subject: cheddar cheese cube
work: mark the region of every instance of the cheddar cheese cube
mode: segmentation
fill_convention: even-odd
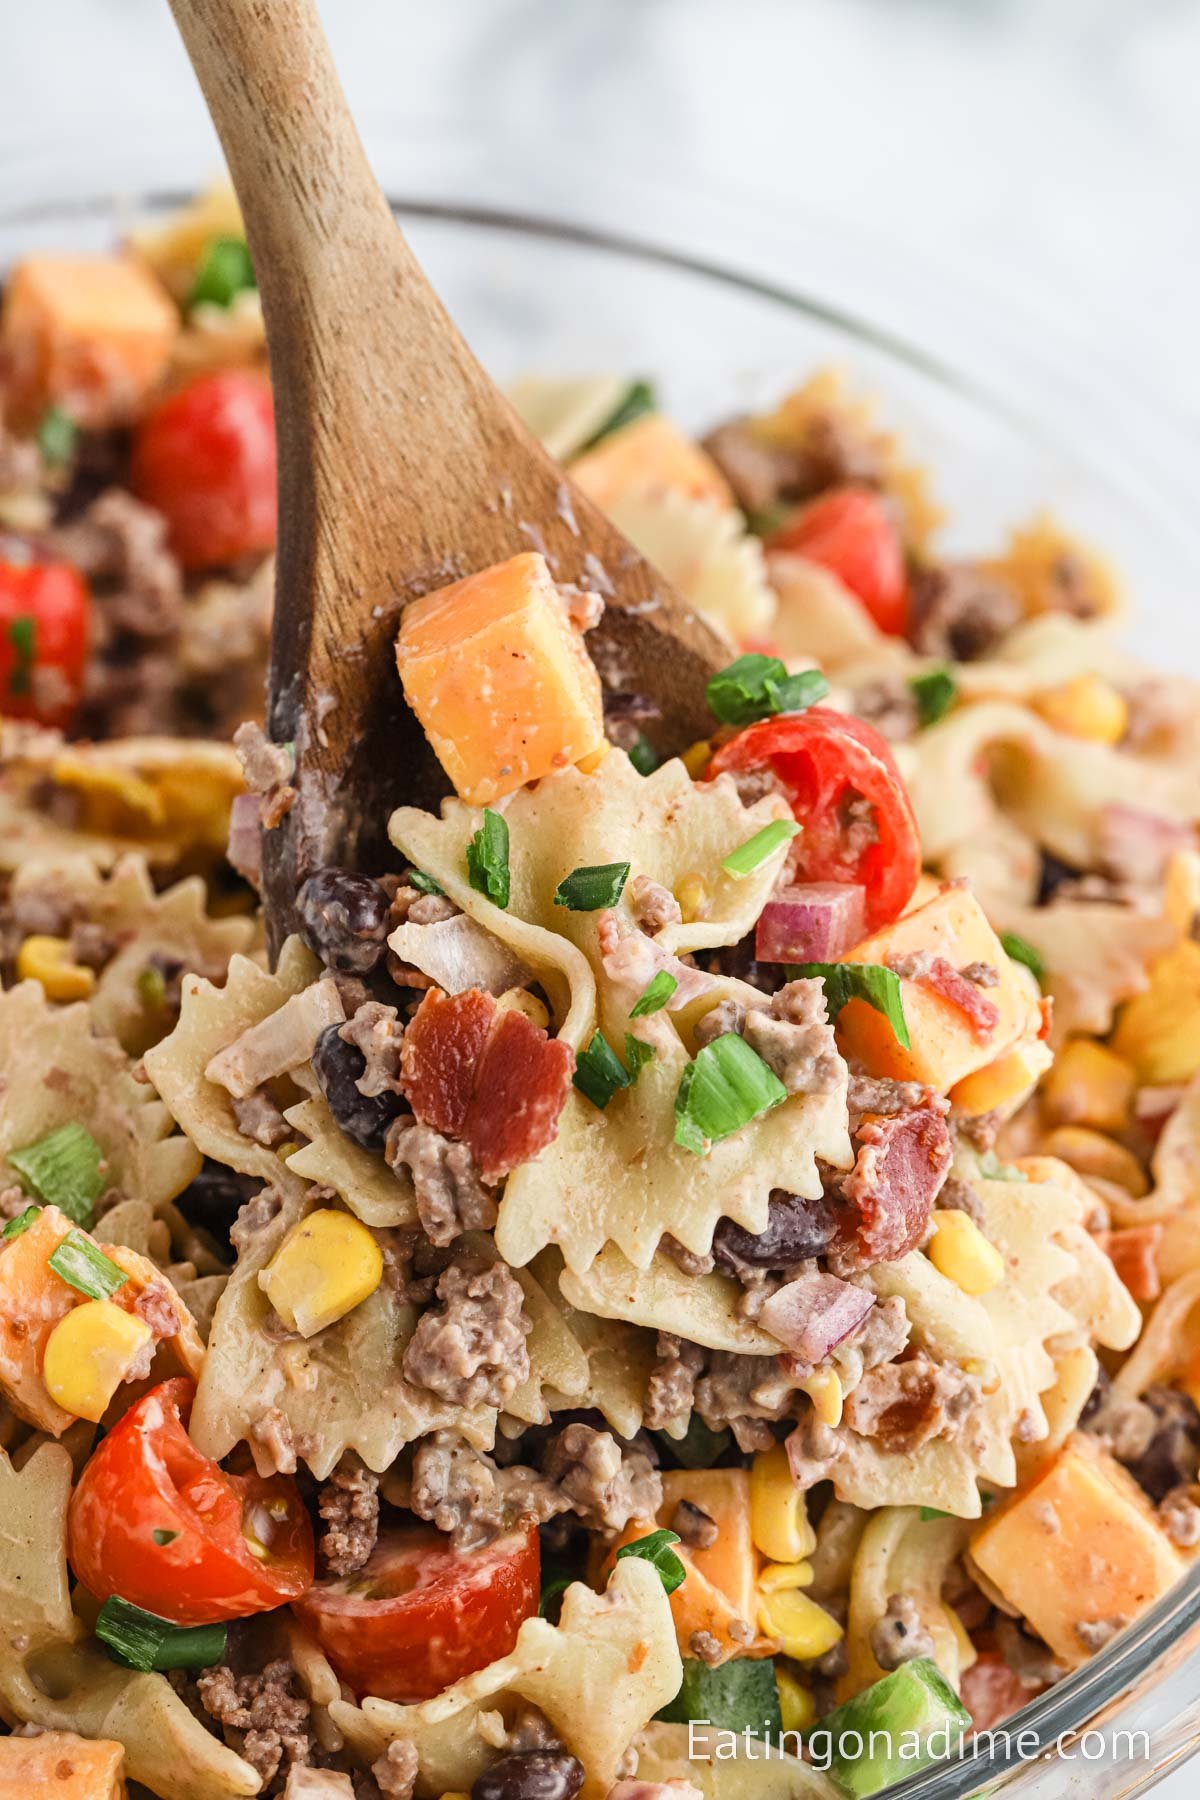
[[[132,418],[163,377],[181,323],[176,308],[154,275],[135,260],[120,256],[37,255],[17,264],[6,286],[0,335],[13,373],[12,403],[18,413],[34,419],[46,406],[57,402],[80,423],[95,428],[123,423]]]
[[[126,1789],[122,1774],[124,1745],[108,1739],[87,1740],[71,1731],[46,1731],[34,1737],[6,1736],[0,1739],[0,1800],[28,1800],[35,1794],[50,1800],[124,1800]]]
[[[967,1013],[926,981],[903,978],[900,983],[911,1048],[903,1049],[883,1015],[858,998],[847,1002],[838,1018],[838,1039],[844,1055],[857,1059],[871,1075],[921,1082],[944,1093],[972,1074],[998,1062],[1020,1042],[1036,1040],[1041,1024],[1038,1000],[1022,969],[1010,960],[974,896],[966,888],[946,887],[926,904],[902,916],[848,952],[841,960],[851,963],[884,964],[924,953],[944,960],[957,972],[976,962],[992,966],[999,976],[998,985],[978,990],[997,1010],[996,1024],[986,1033],[979,1031]]]
[[[629,494],[675,492],[728,509],[734,505],[733,493],[716,463],[669,419],[650,412],[614,432],[570,464],[571,479],[601,510],[607,510]]]
[[[1165,1593],[1185,1570],[1185,1560],[1159,1525],[1150,1502],[1124,1468],[1090,1438],[1078,1433],[1019,1490],[980,1525],[972,1537],[971,1558],[984,1577],[1029,1624],[1067,1668],[1079,1666],[1112,1635]]]
[[[406,694],[458,795],[472,804],[485,805],[545,775],[595,756],[605,748],[600,681],[579,634],[572,626],[542,554],[523,553],[412,603],[404,614],[396,648],[397,663]]]

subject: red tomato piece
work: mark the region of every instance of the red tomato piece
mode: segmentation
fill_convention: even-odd
[[[916,821],[898,767],[884,738],[868,723],[825,707],[813,706],[803,712],[764,719],[748,726],[717,751],[706,772],[709,778],[726,771],[770,768],[781,783],[803,831],[794,848],[797,881],[856,883],[865,887],[865,919],[868,934],[897,917],[913,894],[922,866]]]
[[[162,513],[168,522],[171,547],[186,569],[195,570],[228,564],[248,554],[269,551],[275,546],[277,453],[272,398],[268,383],[250,372],[233,370],[201,377],[157,405],[135,430],[131,468],[132,485],[138,496]]]
[[[80,699],[87,659],[91,603],[87,586],[76,569],[67,563],[39,563],[17,564],[0,561],[0,715],[59,727],[68,723]]]
[[[831,571],[858,598],[881,631],[897,636],[905,634],[908,616],[908,588],[904,549],[900,535],[880,495],[866,489],[842,488],[827,491],[792,514],[767,541],[768,548],[795,552]]]
[[[401,1702],[422,1701],[513,1650],[520,1624],[537,1610],[540,1584],[540,1547],[536,1530],[512,1532],[480,1550],[458,1552],[433,1528],[415,1527],[383,1533],[363,1570],[349,1578],[319,1583],[294,1603],[294,1611],[313,1632],[341,1678],[355,1691]]]
[[[228,1473],[197,1449],[186,1433],[183,1416],[194,1398],[194,1383],[181,1377],[157,1385],[128,1411],[101,1442],[84,1469],[71,1500],[68,1518],[68,1557],[78,1579],[100,1601],[115,1595],[181,1625],[216,1623],[272,1609],[301,1594],[313,1582],[314,1554],[312,1526],[295,1483],[287,1477]]]

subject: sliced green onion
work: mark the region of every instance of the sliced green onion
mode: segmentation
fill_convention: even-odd
[[[740,880],[753,873],[780,848],[798,834],[801,828],[794,820],[775,820],[765,826],[753,836],[723,859],[720,866],[733,879]]]
[[[629,760],[640,775],[649,776],[660,766],[660,757],[644,736],[640,735],[628,752]]]
[[[4,1227],[2,1235],[5,1240],[16,1239],[32,1226],[42,1209],[38,1206],[31,1204],[18,1215],[8,1221]]]
[[[930,1506],[921,1506],[920,1511],[920,1521],[926,1522],[953,1517],[954,1515],[941,1509]]]
[[[627,1033],[625,1039],[626,1056],[630,1065],[627,1070],[601,1032],[597,1030],[587,1048],[577,1056],[573,1081],[576,1088],[600,1110],[606,1108],[615,1093],[633,1085],[641,1069],[655,1054],[653,1047]]]
[[[254,269],[246,241],[235,237],[217,237],[208,244],[196,273],[188,299],[189,310],[204,302],[227,309],[239,293],[257,286]]]
[[[568,1575],[559,1575],[546,1580],[541,1589],[538,1608],[538,1616],[542,1618],[550,1618],[552,1613],[557,1617],[558,1607],[555,1603],[559,1601],[566,1590],[578,1578]]]
[[[74,420],[59,406],[51,405],[43,416],[37,429],[37,442],[44,462],[51,468],[60,469],[68,465],[73,456],[78,436],[78,428]]]
[[[14,665],[9,674],[8,689],[11,697],[27,696],[31,693],[33,669],[35,665],[37,632],[35,618],[29,614],[21,614],[12,619],[8,626],[7,635],[14,653]]]
[[[165,1003],[166,991],[165,977],[160,969],[151,964],[143,968],[139,973],[135,984],[139,998],[146,1009],[152,1012],[161,1009]]]
[[[410,867],[405,878],[407,885],[415,888],[420,892],[427,895],[444,897],[445,891],[437,881],[420,869]]]
[[[485,895],[500,908],[507,908],[511,890],[511,878],[509,864],[509,831],[505,817],[489,809],[485,809],[481,826],[474,835],[467,849],[467,870],[471,886]]]
[[[919,725],[923,728],[933,725],[946,715],[956,701],[958,692],[957,686],[948,668],[941,667],[912,678],[908,684],[915,703]]]
[[[790,675],[781,659],[748,652],[711,678],[705,688],[711,713],[727,724],[744,725],[772,715],[798,712],[825,698],[829,691],[828,682],[820,671],[812,669]]]
[[[553,897],[553,904],[575,911],[594,911],[616,905],[627,882],[631,866],[629,862],[576,868],[560,882]]]
[[[129,1667],[145,1672],[209,1667],[224,1659],[227,1645],[227,1627],[222,1624],[182,1627],[143,1610],[117,1596],[111,1596],[102,1606],[96,1622],[95,1635],[106,1644],[116,1660]]]
[[[665,1593],[669,1595],[681,1586],[686,1578],[686,1568],[671,1547],[681,1541],[678,1534],[666,1529],[660,1529],[621,1547],[616,1554],[616,1560],[631,1556],[647,1561],[658,1571]]]
[[[625,1055],[631,1085],[635,1083],[641,1070],[656,1054],[655,1047],[630,1033],[626,1033],[624,1041]]]
[[[858,999],[871,1006],[887,1020],[899,1045],[907,1050],[911,1045],[904,1009],[900,980],[893,971],[881,965],[842,963],[812,963],[787,967],[788,979],[817,978],[823,981],[829,1018],[835,1020],[849,1000]]]
[[[772,1070],[738,1034],[729,1032],[703,1047],[685,1071],[677,1094],[675,1140],[683,1148],[703,1155],[711,1143],[725,1138],[787,1099],[787,1091]]]
[[[611,434],[641,417],[657,409],[656,395],[651,383],[643,378],[632,381],[615,410],[596,433],[582,446],[580,453],[593,448]]]
[[[786,503],[778,502],[761,509],[751,509],[746,513],[747,527],[752,534],[761,538],[766,538],[774,534],[785,522],[795,509]]]
[[[48,1259],[49,1265],[64,1281],[89,1298],[97,1300],[109,1298],[130,1279],[93,1241],[77,1228],[72,1228]]]
[[[1041,981],[1045,972],[1044,958],[1032,943],[1015,933],[1001,933],[1001,944],[1009,958],[1029,968],[1036,978]]]
[[[704,1424],[697,1413],[692,1413],[683,1438],[673,1438],[664,1432],[653,1433],[657,1444],[684,1469],[712,1469],[733,1446],[732,1435],[728,1429],[714,1430]]]
[[[152,1533],[154,1543],[160,1547],[164,1547],[175,1541],[180,1535],[178,1531],[161,1528],[156,1528]]]
[[[1025,1182],[1028,1178],[1024,1172],[1000,1160],[994,1150],[988,1150],[978,1156],[978,1166],[980,1174],[986,1179],[1012,1182]]]
[[[9,1153],[8,1161],[20,1178],[22,1186],[41,1202],[56,1205],[77,1224],[86,1226],[91,1222],[95,1203],[106,1187],[105,1159],[102,1147],[82,1124],[73,1120],[30,1145]]]
[[[678,988],[678,979],[665,970],[660,970],[653,977],[631,1010],[630,1018],[638,1018],[648,1016],[658,1012],[667,1004]]]

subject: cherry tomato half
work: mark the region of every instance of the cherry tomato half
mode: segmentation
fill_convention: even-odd
[[[268,384],[258,376],[242,370],[231,370],[199,378],[155,407],[135,430],[130,474],[135,492],[167,518],[172,549],[189,571],[225,565],[251,553],[271,551],[276,539],[276,443],[272,399]]]
[[[135,1404],[104,1438],[86,1466],[71,1499],[68,1520],[68,1557],[78,1579],[100,1601],[117,1594],[139,1607],[183,1625],[214,1623],[273,1609],[303,1592],[314,1576],[314,1549],[311,1523],[294,1482],[285,1476],[232,1475],[199,1451],[187,1436],[183,1416],[194,1398],[194,1383],[180,1377],[159,1384]]]
[[[796,878],[801,881],[855,883],[865,887],[865,914],[868,933],[896,918],[912,896],[921,870],[920,844],[913,811],[892,753],[878,731],[863,721],[818,705],[800,713],[769,718],[752,724],[718,750],[706,771],[709,778],[726,771],[770,768],[786,790],[795,817],[803,828],[796,853]]]
[[[869,490],[843,487],[822,494],[789,517],[767,541],[769,548],[795,552],[831,571],[856,596],[882,632],[903,636],[908,620],[908,585],[902,539],[880,496]]]
[[[510,1533],[481,1550],[455,1551],[443,1535],[430,1528],[415,1527],[383,1533],[363,1570],[351,1577],[318,1584],[296,1601],[293,1609],[317,1638],[338,1674],[358,1693],[405,1702],[421,1701],[513,1650],[520,1624],[537,1610],[540,1578],[540,1547],[536,1530]]]
[[[64,562],[17,564],[0,561],[0,715],[20,719],[32,719],[50,727],[67,724],[80,698],[88,652],[90,595],[76,568]]]

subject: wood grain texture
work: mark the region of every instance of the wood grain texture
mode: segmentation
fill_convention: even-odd
[[[280,827],[266,834],[264,891],[274,943],[286,928],[296,887],[311,869],[333,860],[376,870],[389,866],[385,819],[398,802],[434,805],[448,786],[400,690],[391,647],[406,602],[520,550],[544,549],[557,579],[604,592],[608,610],[588,642],[608,686],[653,695],[663,709],[659,748],[678,749],[705,730],[704,681],[725,658],[718,640],[547,457],[476,362],[421,272],[370,170],[311,0],[170,0],[220,137],[243,210],[264,306],[278,427],[280,522],[268,718],[271,739],[296,744],[298,800]]]

